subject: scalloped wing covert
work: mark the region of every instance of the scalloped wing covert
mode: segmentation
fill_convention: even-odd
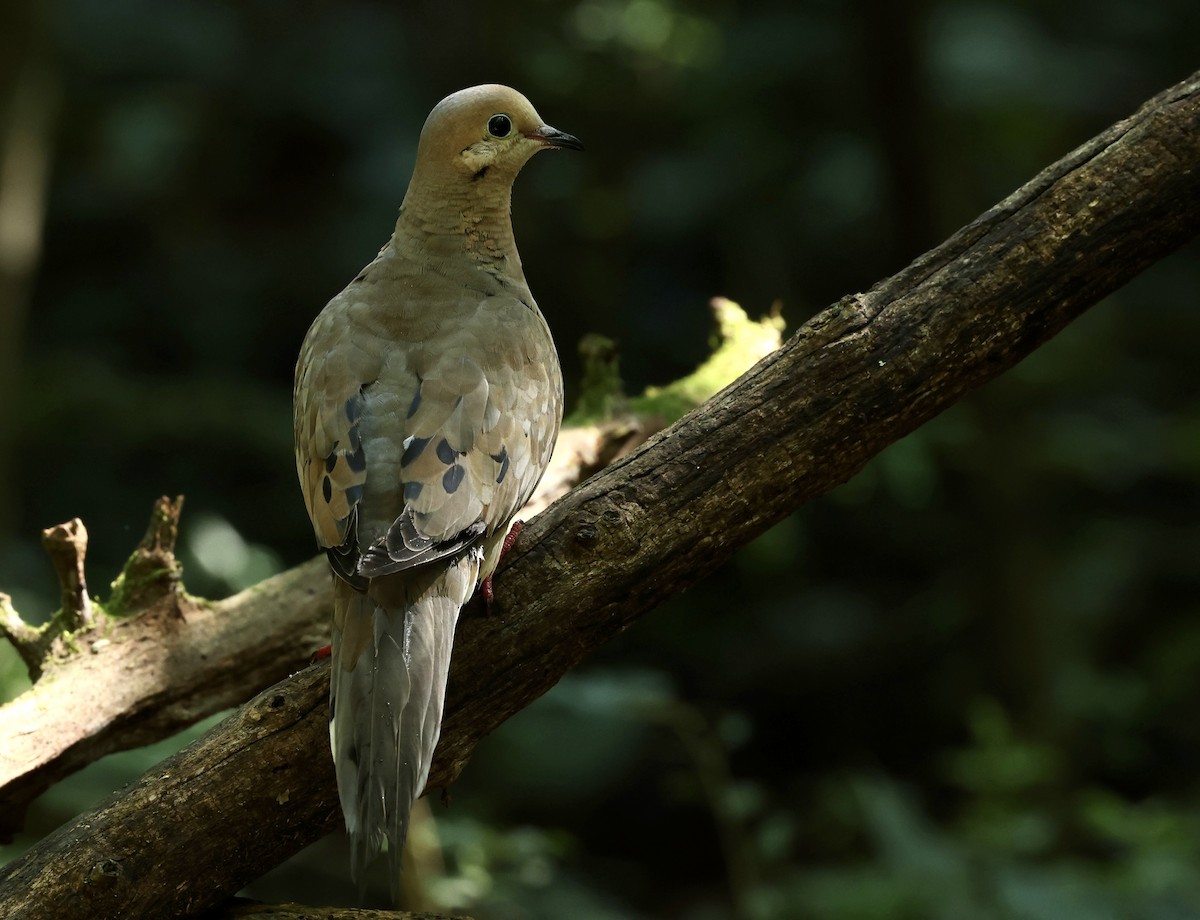
[[[549,330],[536,308],[498,286],[493,290],[451,289],[439,275],[423,274],[398,287],[396,275],[406,267],[386,249],[358,280],[328,305],[306,336],[297,368],[295,394],[296,463],[317,542],[329,551],[335,569],[346,579],[378,577],[449,555],[504,526],[527,500],[547,464],[561,422],[561,380]],[[446,303],[439,316],[410,308],[409,303]],[[381,291],[402,289],[411,296],[401,303],[388,302]]]

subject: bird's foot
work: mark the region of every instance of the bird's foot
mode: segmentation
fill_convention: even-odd
[[[497,561],[497,568],[499,563],[511,549],[523,528],[523,521],[515,520],[502,542],[499,557]],[[482,583],[482,589],[486,607],[490,610],[494,601],[493,575],[489,574]]]

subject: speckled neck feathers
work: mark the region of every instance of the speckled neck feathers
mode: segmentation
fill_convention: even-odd
[[[433,261],[456,260],[465,256],[491,275],[524,285],[524,277],[511,222],[511,182],[495,181],[464,183],[456,177],[450,181],[419,183],[420,176],[414,175],[395,228],[395,243],[398,251],[416,253]]]

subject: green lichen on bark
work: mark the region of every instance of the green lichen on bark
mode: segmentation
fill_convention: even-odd
[[[613,340],[595,334],[584,337],[579,346],[584,366],[581,393],[574,412],[563,422],[566,427],[577,427],[610,420],[626,412],[641,416],[651,416],[673,422],[704,402],[740,376],[756,362],[780,347],[785,323],[777,311],[756,321],[751,319],[736,302],[719,296],[710,302],[718,327],[712,341],[713,353],[694,372],[665,386],[647,388],[643,394],[631,398],[625,397],[619,367],[619,353]]]
[[[785,323],[777,311],[755,322],[735,301],[717,297],[711,303],[718,326],[711,356],[691,374],[663,387],[648,387],[643,395],[630,400],[630,409],[639,414],[658,414],[672,422],[704,402],[739,377],[758,361],[780,347]]]
[[[122,571],[112,583],[107,608],[109,615],[118,617],[140,612],[161,598],[182,592],[182,567],[173,552],[178,533],[179,521],[183,500],[180,496],[173,501],[164,497],[156,502],[146,534],[129,558]]]

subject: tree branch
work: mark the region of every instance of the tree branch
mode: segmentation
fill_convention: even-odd
[[[183,500],[158,500],[146,533],[113,585],[112,595],[102,610],[91,603],[82,574],[87,532],[78,520],[46,530],[46,540],[62,584],[63,608],[48,625],[37,630],[21,621],[6,595],[0,595],[0,634],[8,637],[24,659],[36,683],[22,697],[0,708],[0,738],[13,739],[0,750],[0,840],[8,839],[21,826],[27,804],[53,783],[105,754],[146,744],[168,736],[217,711],[242,703],[265,687],[306,665],[312,651],[328,642],[331,601],[326,565],[320,558],[214,605],[182,591],[180,567],[173,554]],[[703,401],[780,343],[780,325],[773,317],[754,323],[733,303],[720,299],[713,302],[723,342],[697,372],[674,386],[688,390],[636,400],[637,412],[623,412],[617,420],[595,425],[578,420],[562,432],[552,465],[523,514],[529,518],[591,474],[632,449],[664,425],[664,404],[674,407]],[[593,375],[606,381],[588,389],[594,403],[622,404],[611,349],[588,363]]]
[[[472,920],[468,917],[419,912],[343,908],[316,908],[294,904],[264,905],[247,903],[234,905],[211,916],[205,920]]]
[[[62,591],[61,597],[62,605],[60,613],[63,630],[71,632],[81,629],[88,629],[95,625],[94,613],[87,587],[84,566],[88,538],[86,529],[79,518],[43,530],[42,543],[58,575]]]
[[[41,663],[45,652],[42,641],[43,631],[24,622],[13,606],[11,596],[5,593],[0,593],[0,634],[12,644],[34,679],[40,674]]]
[[[21,824],[28,803],[56,781],[105,754],[154,742],[220,709],[237,705],[254,691],[297,670],[327,637],[328,587],[323,560],[315,560],[216,605],[190,597],[179,590],[178,574],[170,548],[161,546],[164,515],[178,517],[179,506],[163,498],[156,506],[155,520],[116,585],[113,608],[137,594],[142,615],[125,619],[93,612],[94,628],[72,633],[60,612],[45,631],[29,629],[9,607],[7,633],[26,637],[23,654],[37,680],[33,688],[0,710],[0,835],[8,838]]]
[[[442,786],[456,778],[478,740],[543,692],[592,650],[669,596],[688,587],[782,517],[854,475],[874,454],[1026,356],[1091,305],[1200,231],[1200,78],[1197,73],[1067,156],[938,247],[865,294],[849,296],[813,319],[781,348],[704,406],[574,491],[528,525],[500,571],[499,609],[488,617],[467,617],[460,625],[443,734],[429,786]],[[262,694],[195,744],[159,765],[129,789],[57,831],[0,872],[0,909],[28,918],[185,916],[211,906],[340,823],[326,738],[327,665],[307,669]]]

